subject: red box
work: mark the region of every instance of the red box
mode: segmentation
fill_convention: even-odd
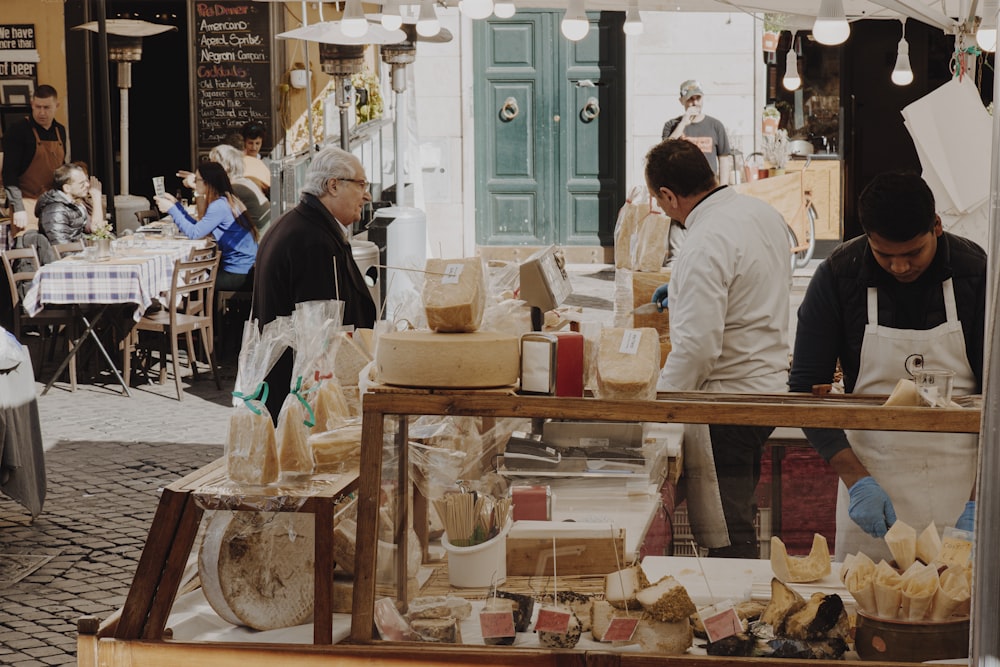
[[[515,521],[522,520],[536,520],[547,521],[551,519],[551,494],[549,486],[539,485],[511,487],[511,493],[513,509],[512,516]]]
[[[522,361],[521,372],[521,390],[525,393],[574,397],[582,397],[584,386],[583,376],[584,338],[581,332],[567,332],[533,332],[523,334],[521,340]]]

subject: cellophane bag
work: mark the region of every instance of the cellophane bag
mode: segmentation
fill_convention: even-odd
[[[271,416],[265,405],[268,389],[264,378],[290,342],[292,318],[280,317],[259,329],[256,320],[245,323],[234,396],[234,408],[230,416],[225,452],[228,479],[242,485],[265,485],[276,481],[278,476],[278,462],[274,427]]]
[[[294,356],[290,390],[279,412],[276,433],[279,467],[283,475],[292,476],[312,474],[314,467],[312,453],[308,443],[308,438],[315,424],[315,412],[316,394],[321,384],[314,380],[317,376],[316,360],[321,358],[339,332],[342,320],[343,302],[334,300],[304,302],[297,304],[292,316]]]
[[[596,373],[596,397],[606,400],[655,400],[659,368],[659,337],[656,330],[648,327],[635,329],[608,327],[602,329],[597,350]]]

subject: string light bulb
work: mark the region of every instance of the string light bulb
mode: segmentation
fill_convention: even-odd
[[[797,58],[797,54],[795,50],[795,41],[796,33],[793,33],[788,52],[786,56],[786,65],[785,72],[782,83],[785,88],[790,91],[794,91],[800,88],[802,83],[798,68]]]
[[[569,0],[568,6],[561,23],[561,31],[564,37],[571,41],[580,41],[589,33],[589,22],[584,11],[583,0]]]
[[[513,17],[516,12],[516,8],[513,2],[504,0],[500,0],[494,3],[494,14],[497,18],[506,19]]]
[[[387,30],[397,30],[401,28],[402,24],[402,17],[400,11],[400,5],[399,0],[385,0],[382,9],[381,23],[383,28]]]
[[[484,19],[490,16],[494,10],[494,5],[493,0],[461,0],[459,6],[461,13],[474,20]]]
[[[434,0],[421,0],[416,29],[419,35],[425,37],[432,37],[436,35],[440,32],[440,23],[434,5]]]
[[[825,45],[837,45],[846,41],[850,33],[850,27],[847,21],[842,0],[821,0],[820,10],[813,26],[813,35],[816,41]]]
[[[914,78],[909,58],[909,49],[907,40],[905,38],[905,17],[902,21],[902,36],[897,47],[897,56],[894,68],[891,74],[891,81],[898,86],[905,86],[911,84]]]
[[[976,42],[982,50],[989,52],[995,52],[997,41],[998,9],[1000,9],[1000,2],[997,0],[984,0],[983,5],[983,12],[982,19],[976,33]]]
[[[368,23],[361,6],[361,0],[347,0],[345,4],[344,12],[341,19],[340,26],[344,35],[350,37],[362,37],[368,32]]]
[[[638,11],[638,4],[637,0],[631,0],[628,9],[623,27],[624,34],[632,36],[640,35],[643,33],[644,27]]]

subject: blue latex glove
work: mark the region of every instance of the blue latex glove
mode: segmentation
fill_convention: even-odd
[[[889,497],[872,476],[866,476],[856,482],[849,490],[849,515],[852,520],[867,533],[876,538],[883,537],[896,520],[895,512]]]
[[[664,308],[668,308],[668,291],[669,283],[665,283],[657,287],[652,296],[651,302],[657,304],[657,311],[662,313]]]
[[[974,500],[967,501],[967,502],[963,511],[956,523],[956,528],[964,531],[973,532],[975,523],[975,510],[976,504]]]

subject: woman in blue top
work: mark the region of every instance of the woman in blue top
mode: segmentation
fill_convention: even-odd
[[[200,164],[195,174],[196,217],[192,217],[174,197],[165,193],[154,198],[161,213],[169,213],[175,224],[188,238],[199,239],[211,234],[215,240],[221,252],[221,266],[216,282],[216,289],[231,291],[251,290],[253,285],[247,277],[254,265],[257,249],[257,230],[247,217],[245,207],[235,195],[225,169],[218,163],[209,161]]]

